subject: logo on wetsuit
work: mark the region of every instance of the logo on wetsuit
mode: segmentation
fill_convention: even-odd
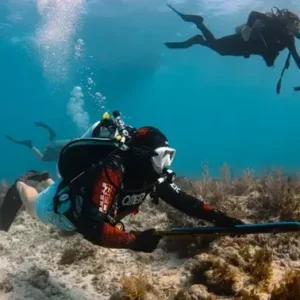
[[[174,183],[173,183],[171,184],[170,184],[173,189],[178,193],[180,193],[181,189]]]
[[[108,205],[109,206],[112,194],[112,190],[113,188],[111,185],[104,182],[103,182],[100,196],[99,211],[106,213],[108,209]]]
[[[147,195],[147,193],[140,193],[142,194],[137,194],[129,195],[125,196],[121,201],[123,206],[134,206],[142,203],[145,199]]]

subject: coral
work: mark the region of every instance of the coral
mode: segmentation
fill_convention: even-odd
[[[250,169],[248,169],[243,172],[243,175],[236,180],[232,182],[233,186],[233,194],[237,196],[248,195],[252,192],[257,190],[257,181],[259,181],[255,178],[254,171]]]
[[[297,300],[299,299],[300,289],[300,271],[298,270],[293,270],[287,272],[279,285],[276,286],[273,291],[272,291],[270,300],[283,300],[281,299]]]
[[[239,283],[240,275],[238,268],[229,264],[222,259],[219,258],[212,255],[198,255],[194,260],[194,261],[190,267],[191,276],[190,281],[191,284],[203,284],[207,286],[208,290],[213,292],[218,295],[225,295],[230,296],[235,295]]]
[[[248,262],[248,267],[247,265],[246,270],[251,276],[252,281],[256,284],[262,282],[262,281],[266,284],[268,284],[272,276],[273,269],[272,262],[273,261],[272,252],[269,248],[262,248],[257,250],[256,250],[254,255],[252,259]]]
[[[214,242],[208,254],[197,255],[189,267],[190,273],[190,280],[191,284],[203,284],[208,287],[209,291],[217,295],[239,296],[245,285],[251,285],[254,293],[268,292],[270,288],[270,284],[273,273],[273,254],[270,248],[265,247],[261,248],[255,245],[254,240],[249,240],[249,246],[245,242],[245,238],[236,239],[224,238]],[[248,290],[244,290],[243,295],[247,294],[252,295]]]
[[[121,280],[121,290],[114,294],[110,297],[110,300],[148,300],[147,293],[153,291],[154,289],[147,281],[145,277],[141,275],[139,276],[131,275],[133,276],[124,276]]]
[[[271,171],[265,173],[262,177],[259,183],[258,188],[258,192],[260,193],[259,200],[261,212],[262,213],[270,217],[277,217],[283,220],[290,220],[297,219],[300,215],[300,205],[298,200],[295,196],[295,185],[291,178],[286,176],[280,171]]]
[[[238,297],[239,300],[261,300],[261,298],[258,292],[254,289],[245,289],[247,288],[243,289],[239,292]]]
[[[187,289],[183,289],[178,292],[174,298],[174,300],[191,300],[195,299],[200,300],[214,300],[217,298],[216,297],[208,292],[206,287],[203,285],[193,285]]]
[[[239,282],[240,274],[239,270],[235,267],[231,265],[220,259],[216,259],[212,265],[212,269],[206,272],[207,281],[207,285],[210,291],[211,289],[215,294],[222,295],[228,295],[228,296],[236,294],[237,288]]]
[[[202,166],[203,172],[202,179],[198,182],[200,194],[205,200],[205,201],[209,201],[211,205],[217,206],[220,202],[224,201],[226,197],[230,194],[231,182],[231,176],[230,176],[227,164],[223,165],[221,169],[222,171],[222,177],[220,181],[217,180],[211,177],[209,173],[209,167],[207,163],[204,163]]]

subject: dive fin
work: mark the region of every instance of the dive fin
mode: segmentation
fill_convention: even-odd
[[[3,199],[0,205],[0,230],[3,231],[8,231],[10,227],[22,206],[22,201],[16,186],[17,182],[15,182],[9,189]]]
[[[50,178],[49,172],[38,172],[34,170],[30,170],[24,175],[18,178],[13,185],[9,188],[0,205],[0,231],[8,231],[22,206],[22,201],[19,192],[17,188],[17,182],[22,182],[27,183],[27,181],[31,181],[42,182]]]
[[[204,19],[203,17],[196,15],[192,15],[180,13],[179,11],[174,8],[169,4],[166,5],[172,10],[185,21],[187,22],[191,22],[196,24],[197,25],[202,23]]]
[[[23,145],[31,149],[33,147],[32,142],[31,140],[21,140],[23,141],[16,140],[10,136],[7,135],[6,138],[12,142],[16,143],[17,144]]]
[[[55,132],[51,127],[44,123],[40,122],[34,122],[34,125],[38,127],[40,127],[46,129],[49,133],[49,138],[51,142],[56,136],[56,133]]]
[[[168,42],[164,43],[167,48],[172,49],[186,49],[194,45],[201,45],[203,46],[207,44],[205,40],[202,35],[197,35],[185,41],[179,42]]]

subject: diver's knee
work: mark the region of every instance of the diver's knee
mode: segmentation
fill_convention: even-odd
[[[16,185],[18,191],[20,195],[21,197],[22,195],[28,186],[28,185],[23,182],[19,181],[18,181]]]
[[[26,208],[27,211],[33,218],[37,218],[36,210],[35,208],[36,204],[36,200],[38,195],[37,191],[33,188],[29,186],[23,182],[17,182],[16,187],[19,193],[19,195],[23,204]]]

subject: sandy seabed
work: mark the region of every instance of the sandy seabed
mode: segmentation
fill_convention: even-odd
[[[0,232],[0,299],[38,299],[90,299],[158,300],[169,299],[179,300],[246,299],[288,299],[300,299],[288,293],[297,288],[300,296],[300,277],[298,269],[300,265],[300,243],[299,234],[260,235],[243,237],[231,237],[213,238],[209,240],[189,239],[183,241],[165,240],[161,241],[157,250],[150,254],[140,253],[128,250],[107,249],[102,247],[95,246],[76,235],[60,231],[34,220],[23,210],[19,214],[8,233]],[[247,174],[242,179],[231,181],[226,180],[216,181],[207,178],[203,181],[193,182],[186,179],[180,179],[179,184],[182,188],[194,194],[205,196],[212,204],[234,216],[249,222],[255,222],[266,219],[279,220],[287,211],[282,212],[283,207],[290,209],[296,218],[299,211],[299,181],[291,183],[282,176],[272,175],[266,179],[256,179]],[[141,230],[153,227],[160,229],[176,225],[195,225],[198,221],[189,218],[162,203],[157,206],[147,200],[137,215],[129,217],[125,220],[126,230]],[[280,206],[275,196],[284,197]],[[7,187],[2,183],[2,197]]]

